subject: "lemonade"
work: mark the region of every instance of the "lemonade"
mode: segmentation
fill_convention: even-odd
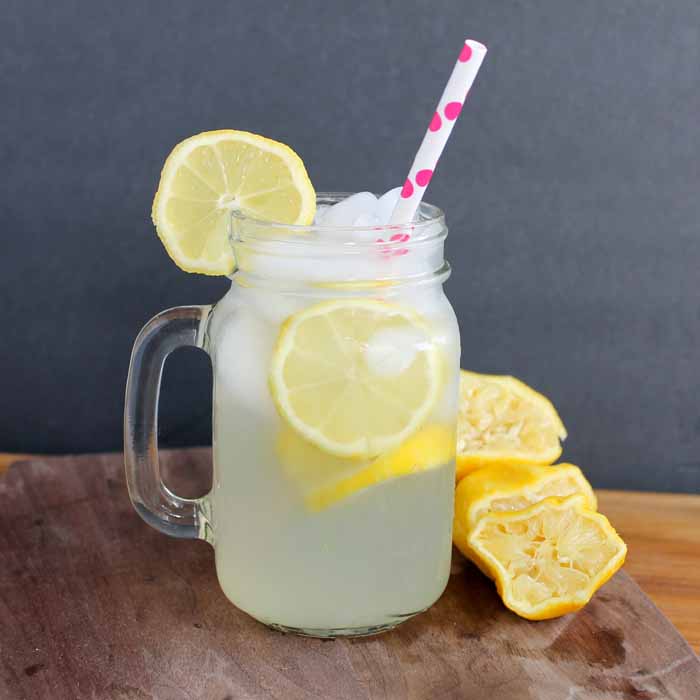
[[[451,271],[442,254],[447,229],[442,211],[419,200],[399,225],[391,221],[408,190],[397,187],[378,197],[370,193],[317,195],[300,158],[286,145],[247,132],[224,130],[194,135],[175,147],[165,162],[151,215],[168,254],[185,271],[230,277],[231,289],[216,306],[180,307],[162,312],[145,324],[133,347],[125,404],[125,462],[130,496],[138,513],[152,526],[172,536],[204,539],[214,546],[218,581],[230,601],[260,621],[279,629],[320,637],[368,634],[388,629],[430,606],[442,593],[449,577],[452,541],[460,347],[457,321],[441,287]],[[158,388],[167,354],[186,344],[209,352],[213,369],[213,484],[211,492],[198,499],[182,499],[162,482],[157,449]]]
[[[393,625],[431,605],[441,595],[449,576],[454,478],[455,427],[459,363],[459,337],[455,316],[441,288],[449,270],[441,259],[445,228],[438,211],[424,204],[411,241],[388,251],[376,250],[377,231],[353,227],[352,232],[322,226],[298,232],[293,227],[275,228],[242,217],[234,218],[234,252],[240,268],[233,276],[230,291],[215,308],[209,322],[209,343],[214,372],[214,481],[211,505],[218,579],[226,595],[238,606],[265,623],[315,635],[370,632]],[[294,319],[308,319],[310,310],[318,310],[317,318],[332,318],[346,344],[327,348],[310,365],[326,362],[330,392],[325,400],[321,389],[314,389],[321,413],[329,413],[333,402],[339,434],[331,440],[304,434],[304,415],[295,427],[276,400],[270,376],[284,328]],[[417,398],[415,412],[402,408],[412,403],[408,373],[425,360],[428,389]],[[333,381],[342,382],[351,359],[333,357],[357,346],[359,366],[344,386],[345,398],[335,396]],[[307,339],[295,339],[300,354],[314,352],[323,340],[323,326]],[[374,433],[385,419],[382,448],[355,438]],[[354,396],[364,370],[372,381],[367,395]],[[375,394],[383,382],[390,382],[403,396]],[[375,410],[370,426],[351,424]],[[322,207],[343,199],[338,196],[319,199]],[[362,323],[373,323],[363,341]],[[343,312],[353,321],[343,329]],[[408,417],[418,415],[415,426]]]
[[[231,129],[203,132],[178,143],[166,159],[152,207],[152,221],[169,256],[185,272],[231,277],[231,289],[216,306],[184,306],[160,312],[143,327],[133,346],[125,399],[124,444],[127,485],[134,508],[148,524],[171,536],[203,539],[214,546],[218,582],[230,601],[260,621],[280,630],[321,637],[369,634],[386,630],[429,607],[441,595],[449,577],[454,513],[455,545],[493,579],[507,607],[527,619],[548,619],[579,609],[624,562],[626,547],[605,517],[596,512],[596,497],[581,471],[573,465],[549,466],[559,457],[566,430],[551,401],[514,377],[460,372],[460,339],[455,315],[441,288],[450,271],[442,252],[447,229],[441,212],[422,199],[487,50],[481,43],[466,39],[403,185],[378,197],[370,193],[317,195],[302,160],[289,146],[257,134]],[[213,365],[213,488],[196,500],[179,497],[163,481],[158,456],[158,402],[163,365],[170,352],[185,345],[208,351]]]

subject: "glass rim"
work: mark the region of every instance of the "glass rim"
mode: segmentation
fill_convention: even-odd
[[[418,209],[418,220],[404,224],[364,225],[345,225],[337,226],[311,223],[307,225],[288,224],[256,218],[236,209],[231,209],[231,220],[250,227],[246,233],[255,239],[255,226],[265,230],[265,239],[270,241],[270,233],[277,231],[295,234],[302,234],[312,232],[345,232],[350,236],[355,232],[372,230],[379,236],[384,232],[399,233],[410,229],[413,242],[432,240],[446,236],[445,214],[440,208],[427,202],[420,202]],[[325,191],[316,193],[316,205],[327,204],[331,205],[339,202],[356,193],[348,192],[334,192]],[[348,240],[341,242],[350,245],[366,245],[366,242]],[[390,245],[395,241],[385,241]],[[294,242],[303,242],[301,238]]]

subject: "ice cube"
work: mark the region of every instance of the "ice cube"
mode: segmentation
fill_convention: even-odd
[[[364,213],[355,219],[353,225],[356,227],[364,227],[354,230],[352,236],[352,240],[356,242],[362,243],[375,242],[380,235],[380,231],[375,230],[379,223],[378,218],[373,214]]]
[[[389,221],[392,212],[398,202],[402,188],[401,187],[397,187],[388,191],[379,198],[375,210],[375,214],[379,220],[380,225],[387,225]]]
[[[418,351],[427,341],[426,336],[417,330],[403,329],[399,330],[390,328],[377,331],[367,341],[364,354],[367,365],[373,374],[382,377],[396,377],[403,373],[411,366]]]
[[[322,204],[317,206],[317,207],[314,219],[314,224],[318,225],[323,223],[323,220],[328,211],[331,209],[331,205],[326,205]]]
[[[362,213],[354,220],[353,225],[360,227],[371,227],[380,225],[380,220],[375,214],[371,213]]]
[[[263,416],[270,420],[274,420],[274,409],[269,397],[268,380],[269,365],[276,337],[276,327],[259,319],[252,310],[241,307],[240,312],[230,315],[221,331],[214,353],[214,370],[217,385],[215,395],[217,404],[232,403],[254,415]]]
[[[367,192],[361,192],[352,195],[331,207],[323,216],[323,226],[353,226],[355,221],[363,214],[374,215],[377,204],[377,199],[374,194]]]
[[[278,290],[251,287],[246,289],[240,289],[241,300],[255,316],[264,322],[277,327],[294,314],[301,310],[305,304],[304,299],[291,293],[283,293]],[[296,268],[286,270],[292,274],[291,280],[308,278],[305,274],[306,267],[301,260]]]

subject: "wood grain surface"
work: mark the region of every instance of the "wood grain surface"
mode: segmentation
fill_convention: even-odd
[[[625,567],[644,591],[673,623],[696,651],[700,654],[700,496],[693,495],[610,491],[598,490],[599,509],[606,514],[628,545],[628,555]]]
[[[0,697],[23,699],[100,698],[132,699],[335,698],[467,698],[495,700],[611,700],[620,698],[697,700],[700,696],[700,661],[680,635],[624,571],[615,576],[581,613],[537,624],[519,619],[501,605],[490,582],[462,559],[457,559],[447,591],[432,609],[387,634],[365,639],[327,641],[304,639],[271,631],[230,604],[216,583],[212,550],[204,542],[175,540],[153,531],[132,512],[125,488],[120,455],[36,459],[13,467],[0,481],[0,645]],[[189,450],[164,454],[165,465],[180,483],[206,471],[209,450]]]
[[[625,491],[597,490],[601,512],[605,513],[629,545],[629,550],[625,568],[646,593],[679,630],[696,652],[700,654],[700,495]],[[12,463],[25,459],[29,459],[29,455],[0,453],[0,474]]]

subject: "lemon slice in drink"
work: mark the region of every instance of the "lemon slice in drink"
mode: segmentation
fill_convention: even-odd
[[[270,372],[271,392],[280,415],[306,440],[332,455],[368,459],[395,448],[419,429],[433,408],[442,384],[440,355],[426,323],[414,312],[382,301],[366,299],[342,299],[316,304],[290,317],[282,326],[273,355]]]
[[[285,473],[299,491],[308,510],[312,512],[320,511],[341,502],[366,489],[392,479],[428,471],[452,463],[455,453],[455,434],[452,425],[428,424],[420,429],[396,448],[372,460],[359,460],[331,455],[305,440],[295,430],[284,424],[277,439],[277,452]]]
[[[479,374],[462,370],[460,380],[460,394],[457,441],[457,479],[478,468],[490,465],[551,464],[560,456],[562,450],[560,441],[566,438],[566,430],[555,408],[547,398],[514,377]]]
[[[493,579],[506,606],[520,616],[534,620],[548,619],[572,612],[584,606],[592,596],[623,564],[627,550],[625,544],[604,516],[586,508],[583,495],[574,495],[564,499],[548,498],[523,510],[511,512],[492,512],[481,518],[469,536],[470,556],[484,572]]]
[[[166,159],[152,207],[152,218],[160,238],[168,253],[178,266],[185,271],[213,275],[229,275],[234,269],[233,253],[228,240],[229,217],[232,209],[238,209],[254,218],[286,224],[306,225],[312,223],[315,212],[315,193],[302,161],[294,151],[284,144],[245,131],[221,130],[198,134],[179,143]]]

